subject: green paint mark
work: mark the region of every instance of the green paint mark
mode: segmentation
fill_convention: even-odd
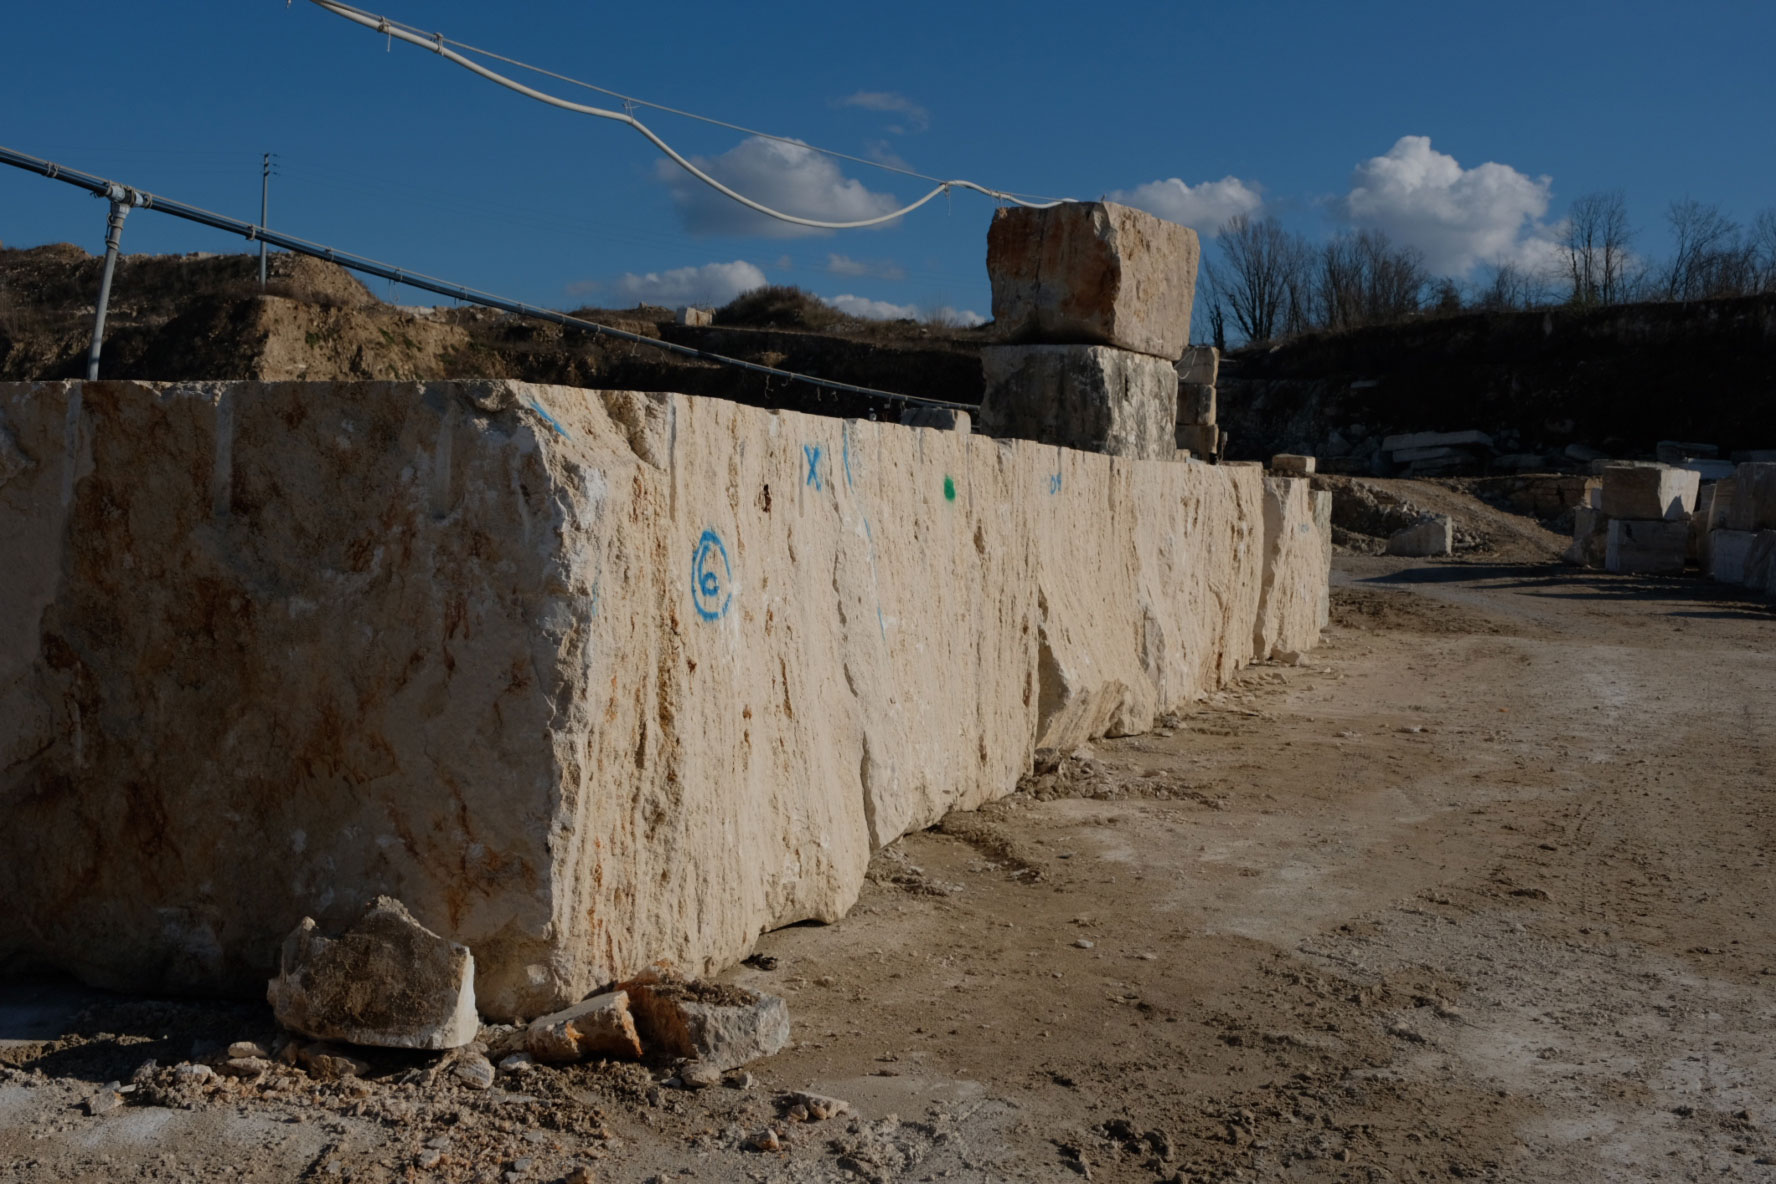
[[[946,475],[944,482],[944,495],[947,500],[953,502],[956,498],[956,494],[955,485],[952,477]]]

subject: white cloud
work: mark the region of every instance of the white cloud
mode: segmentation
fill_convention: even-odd
[[[760,268],[749,262],[737,260],[728,263],[713,262],[704,265],[643,274],[627,273],[610,285],[626,301],[671,307],[687,305],[720,306],[744,292],[768,284],[767,276]]]
[[[835,160],[798,143],[752,136],[727,152],[713,158],[693,157],[694,164],[732,189],[764,205],[793,215],[835,222],[858,221],[887,214],[902,204],[892,195],[873,192],[856,179],[846,178]],[[829,232],[776,220],[750,210],[689,175],[671,161],[659,160],[655,175],[668,186],[688,230],[696,234],[725,234],[784,238]]]
[[[1256,213],[1264,202],[1257,188],[1231,175],[1218,181],[1204,182],[1193,187],[1176,178],[1151,181],[1129,190],[1116,190],[1107,195],[1109,200],[1145,210],[1159,217],[1190,227],[1207,237],[1218,233],[1220,227],[1236,215]]]
[[[863,318],[881,320],[916,319],[920,316],[918,308],[911,305],[900,305],[849,294],[842,294],[825,299],[827,303],[849,315]]]
[[[893,281],[905,279],[906,275],[904,268],[890,260],[858,260],[839,253],[828,253],[827,269],[831,274],[856,277],[872,277]]]
[[[1552,181],[1547,175],[1535,179],[1507,165],[1490,162],[1464,170],[1453,156],[1433,150],[1429,136],[1404,136],[1386,153],[1355,166],[1350,193],[1339,204],[1343,215],[1354,225],[1382,230],[1397,243],[1419,248],[1432,272],[1463,277],[1479,264],[1507,261],[1531,265],[1546,257],[1549,230],[1540,223],[1549,208]]]
[[[929,111],[906,97],[895,92],[877,91],[859,91],[842,99],[836,100],[835,105],[842,107],[854,107],[872,111],[905,115],[904,123],[887,126],[886,130],[897,135],[922,132],[928,129],[930,122]]]
[[[878,320],[923,319],[928,316],[932,319],[962,327],[972,327],[985,323],[986,318],[971,310],[942,306],[927,311],[912,305],[904,305],[847,294],[826,298],[826,303],[851,316]]]

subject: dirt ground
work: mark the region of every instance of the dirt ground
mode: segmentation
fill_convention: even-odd
[[[420,1054],[376,1058],[370,1080],[317,1085],[292,1072],[253,1083],[171,1087],[160,1073],[106,1114],[88,1115],[86,1101],[152,1057],[163,1067],[273,1032],[265,1008],[120,999],[52,984],[12,984],[1,994],[0,1180],[1049,1181],[1776,1180],[1776,869],[1776,614],[1698,579],[1633,579],[1496,556],[1480,562],[1338,558],[1333,626],[1306,666],[1254,666],[1236,686],[1158,731],[1042,765],[1020,794],[889,847],[849,918],[763,936],[755,959],[725,978],[788,998],[796,1039],[744,1088],[671,1089],[666,1070],[597,1065],[505,1077],[487,1093],[459,1087]],[[792,1089],[844,1098],[852,1113],[806,1123],[785,1115]],[[779,1150],[750,1150],[767,1126],[780,1132]]]

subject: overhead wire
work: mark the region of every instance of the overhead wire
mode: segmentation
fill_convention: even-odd
[[[632,114],[578,103],[531,87],[457,53],[442,33],[426,34],[414,27],[375,15],[336,0],[311,0],[315,5],[360,26],[429,51],[507,89],[556,108],[625,124],[648,140],[669,159],[699,181],[757,213],[790,224],[825,230],[861,229],[893,222],[956,188],[972,190],[999,201],[1037,209],[1060,205],[1062,201],[1028,201],[1018,195],[961,179],[923,178],[937,183],[929,192],[896,210],[870,218],[844,221],[833,221],[809,218],[778,210],[738,192],[693,163]],[[809,149],[799,141],[770,137]]]

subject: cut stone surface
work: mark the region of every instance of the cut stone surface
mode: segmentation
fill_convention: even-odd
[[[1647,462],[1612,462],[1603,469],[1602,511],[1612,519],[1645,520],[1659,519],[1674,520],[1683,518],[1694,510],[1700,485],[1700,476],[1695,472]]]
[[[694,1059],[720,1073],[772,1055],[786,1047],[791,1036],[788,1007],[781,997],[729,989],[735,995],[745,994],[750,999],[706,1000],[688,996],[680,983],[634,983],[629,986],[638,1023],[649,1054]]]
[[[631,1012],[628,992],[618,990],[602,994],[533,1021],[526,1032],[526,1049],[539,1061],[554,1063],[572,1062],[595,1057],[611,1059],[639,1059],[643,1050]]]
[[[1602,568],[1606,560],[1609,518],[1598,509],[1588,505],[1575,508],[1573,543],[1562,556],[1565,561],[1575,565]]]
[[[1271,461],[1270,468],[1279,474],[1295,476],[1304,476],[1313,474],[1317,467],[1316,457],[1297,454],[1276,454]]]
[[[1641,520],[1612,518],[1609,524],[1605,565],[1609,571],[1626,574],[1681,574],[1685,569],[1690,527],[1686,519],[1671,520],[1663,519]]]
[[[1018,438],[1136,459],[1169,459],[1175,450],[1175,419],[1178,399],[1176,371],[1170,363],[1145,355],[1099,345],[990,346],[982,350],[985,389],[981,410],[982,430],[990,436]]]
[[[1328,576],[1326,585],[1321,589],[1318,619],[1320,629],[1324,630],[1330,623],[1330,572],[1333,556],[1332,516],[1334,495],[1330,490],[1315,490],[1313,496],[1314,532],[1321,549],[1321,564]]]
[[[1310,649],[1318,642],[1322,605],[1320,587],[1329,584],[1330,550],[1316,530],[1318,505],[1308,480],[1283,476],[1264,477],[1264,595],[1253,641],[1253,654],[1262,659]]]
[[[1253,657],[1255,623],[1273,613],[1289,650],[1311,647],[1325,569],[1317,560],[1266,586],[1265,476],[1259,466],[1137,461],[1035,444],[750,408],[717,400],[506,383],[52,383],[0,384],[0,419],[30,463],[0,495],[0,817],[30,838],[0,861],[0,962],[54,964],[97,984],[141,991],[263,992],[284,938],[306,914],[326,933],[344,931],[379,893],[474,953],[475,1000],[490,1019],[542,1016],[662,960],[697,978],[746,955],[761,930],[843,916],[860,891],[871,852],[902,834],[1014,791],[1036,744],[1140,730],[1225,683]]]
[[[1201,459],[1212,459],[1220,455],[1221,447],[1221,431],[1213,424],[1178,425],[1175,435],[1175,444],[1179,448],[1188,450],[1192,456]]]
[[[1726,513],[1727,523],[1732,529],[1755,531],[1776,528],[1776,463],[1762,462],[1748,462],[1739,464],[1734,480],[1731,505]]]
[[[1380,445],[1383,451],[1393,453],[1421,449],[1467,447],[1479,446],[1489,448],[1493,447],[1493,439],[1487,434],[1476,429],[1456,432],[1425,432],[1402,434],[1385,437]],[[1395,456],[1396,460],[1404,461],[1415,458]]]
[[[1212,346],[1193,346],[1185,349],[1178,363],[1181,384],[1204,385],[1213,388],[1218,380],[1219,350]]]
[[[1709,534],[1707,573],[1714,581],[1736,585],[1746,583],[1747,563],[1757,532],[1716,529]]]
[[[1216,424],[1216,388],[1211,384],[1207,384],[1181,381],[1179,387],[1178,422],[1180,426],[1188,424],[1211,425]]]
[[[1414,525],[1396,532],[1388,539],[1386,554],[1414,557],[1448,556],[1453,551],[1453,519],[1448,515],[1425,515]]]
[[[1743,585],[1752,590],[1769,594],[1776,591],[1776,530],[1760,530],[1755,533],[1747,549],[1743,569]]]
[[[1176,362],[1187,344],[1200,250],[1196,232],[1137,209],[1106,202],[1073,203],[1042,209],[1019,207],[998,209],[989,230],[987,268],[992,288],[993,322],[1005,341],[1108,345]]]
[[[398,900],[378,896],[355,925],[335,939],[322,936],[313,919],[305,917],[283,944],[278,975],[270,981],[267,994],[279,1023],[293,1031],[316,1038],[370,1046],[444,1050],[470,1044],[479,1030],[474,991],[474,963],[469,950],[421,926]]]

